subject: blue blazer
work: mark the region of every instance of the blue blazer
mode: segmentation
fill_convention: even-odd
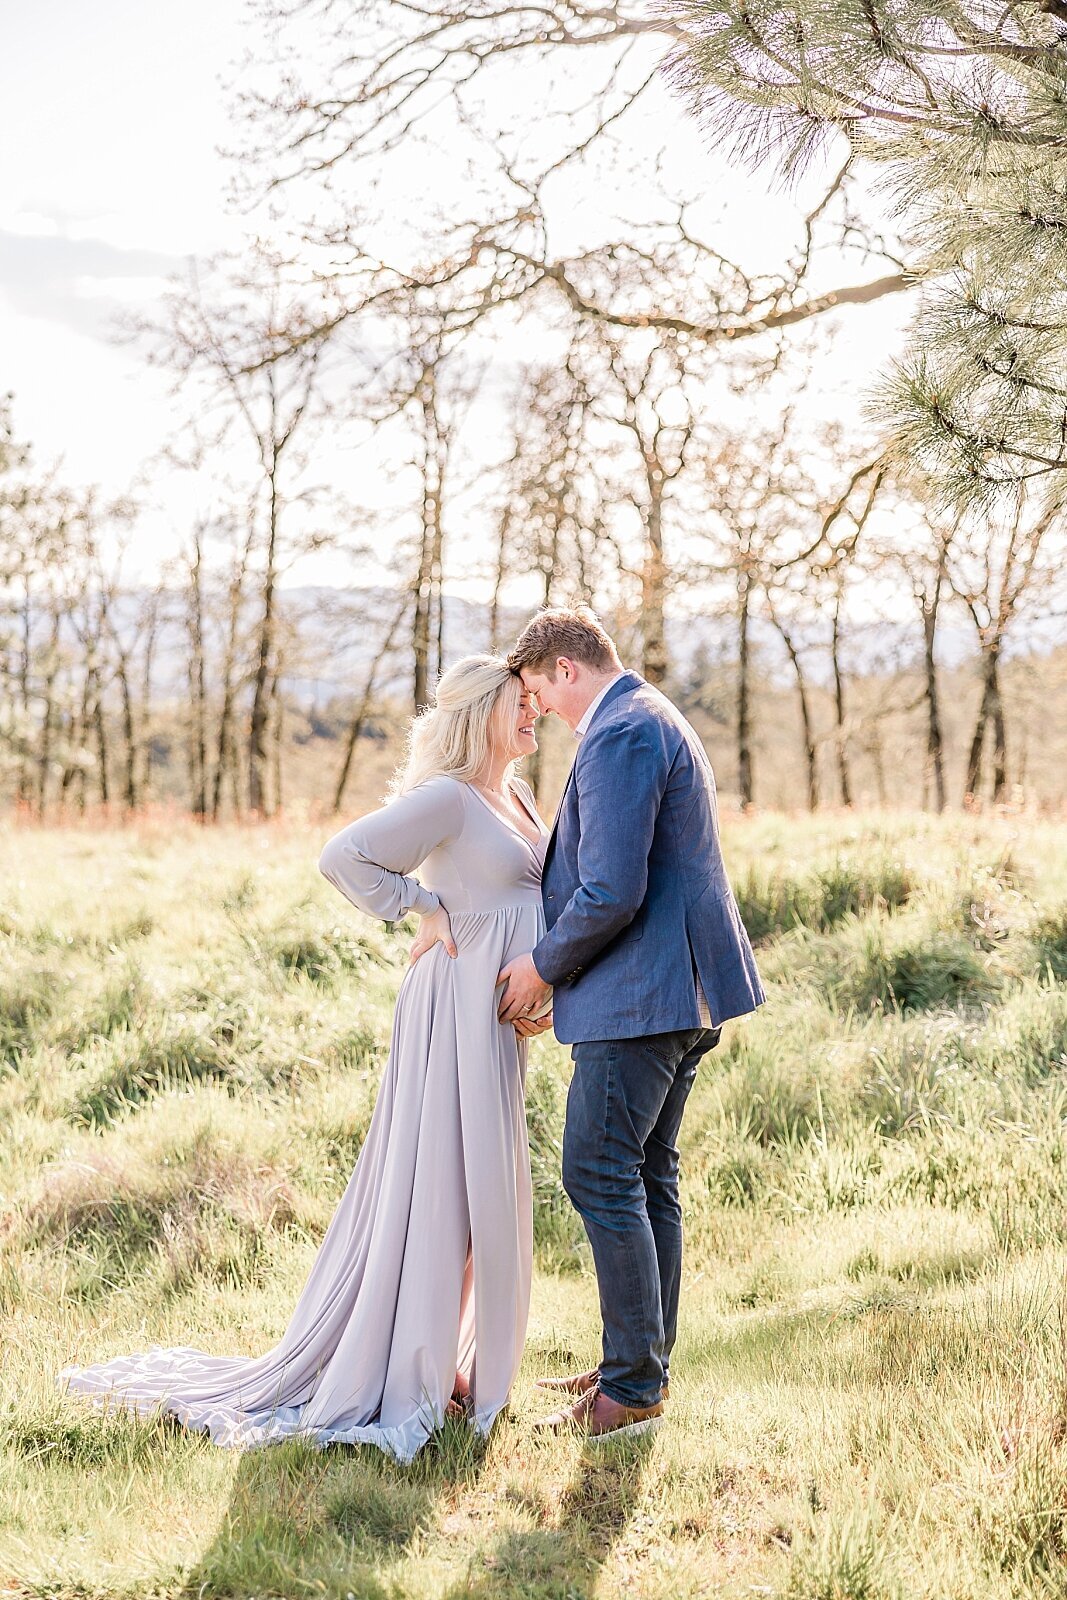
[[[700,1026],[695,972],[698,976],[714,1024],[751,1012],[765,999],[752,949],[727,877],[719,843],[715,783],[708,757],[694,730],[668,699],[636,673],[628,672],[608,690],[580,744],[548,844],[541,889],[548,931],[532,952],[538,973],[554,987],[554,1030],[561,1043],[630,1038]]]

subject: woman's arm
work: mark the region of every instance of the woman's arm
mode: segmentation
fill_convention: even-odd
[[[463,825],[463,800],[457,781],[443,776],[430,779],[376,811],[343,828],[326,843],[319,858],[319,871],[359,909],[382,920],[396,921],[410,911],[422,914],[436,910],[441,904],[439,897],[410,874],[433,850],[457,837]]]

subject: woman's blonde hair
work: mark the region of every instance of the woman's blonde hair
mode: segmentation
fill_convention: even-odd
[[[491,723],[497,706],[503,698],[508,714],[516,716],[523,690],[521,681],[503,658],[487,654],[465,657],[443,673],[436,686],[434,704],[417,715],[410,728],[406,759],[395,775],[389,791],[392,795],[403,793],[434,776],[447,774],[465,783],[486,776],[492,749]],[[509,764],[505,777],[510,776],[514,763]]]

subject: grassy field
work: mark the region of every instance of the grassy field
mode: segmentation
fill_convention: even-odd
[[[157,1343],[258,1354],[278,1338],[367,1130],[407,942],[349,909],[315,871],[322,826],[205,831],[167,820],[124,831],[0,830],[4,890],[0,926],[0,1594],[19,1596],[353,1596],[360,1600],[572,1600],[764,1595],[804,1600],[972,1600],[1067,1593],[1067,856],[1060,827],[1015,819],[765,818],[727,824],[730,867],[772,996],[757,1018],[731,1027],[703,1070],[684,1127],[685,1287],[668,1422],[652,1440],[601,1448],[532,1436],[538,1373],[597,1359],[596,1295],[584,1242],[559,1184],[559,1144],[569,1060],[558,1045],[537,1042],[528,1100],[536,1199],[537,1267],[527,1353],[511,1410],[482,1447],[452,1425],[406,1470],[369,1451],[314,1451],[298,1443],[237,1456],[165,1422],[99,1414],[54,1389],[57,1369]]]

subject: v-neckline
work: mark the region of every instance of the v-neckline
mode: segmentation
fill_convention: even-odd
[[[511,790],[527,815],[538,822],[538,837],[536,841],[531,840],[519,829],[498,811],[481,792],[476,784],[471,782],[467,785],[475,794],[482,805],[506,827],[526,844],[536,855],[545,831],[543,821],[539,816],[535,817],[515,790]]]

